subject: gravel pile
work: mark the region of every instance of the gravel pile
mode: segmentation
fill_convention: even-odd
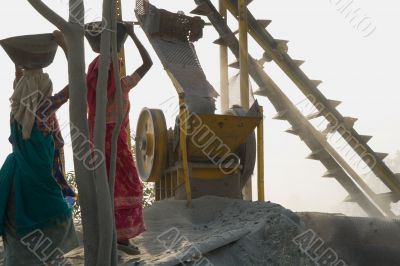
[[[186,201],[168,200],[156,203],[151,207],[145,210],[145,215],[147,231],[132,242],[140,248],[142,254],[136,257],[128,256],[123,253],[119,253],[119,259],[121,265],[189,265],[207,266],[216,265],[242,266],[249,265],[270,265],[283,266],[304,265],[316,265],[300,252],[298,245],[293,240],[305,230],[297,215],[279,205],[267,202],[263,203],[212,197],[203,197],[193,201],[193,208],[186,208]],[[83,265],[84,260],[83,247],[66,254],[72,265]],[[77,231],[81,232],[81,228],[77,227]]]

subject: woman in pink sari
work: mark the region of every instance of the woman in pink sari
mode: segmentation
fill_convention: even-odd
[[[123,108],[124,118],[118,140],[117,153],[115,189],[114,196],[115,216],[115,220],[117,232],[118,248],[123,251],[130,254],[138,254],[139,250],[128,241],[145,231],[143,215],[143,187],[137,172],[129,143],[129,112],[130,108],[129,93],[138,83],[150,69],[152,65],[152,61],[148,53],[135,34],[132,26],[126,26],[128,35],[132,38],[142,58],[143,63],[133,74],[126,76],[121,79],[124,103]],[[107,107],[105,151],[106,153],[107,173],[109,171],[111,152],[111,142],[113,130],[116,125],[114,114],[117,109],[115,101],[115,94],[116,90],[115,79],[112,64],[110,64],[107,91],[108,102]],[[90,65],[87,73],[89,125],[91,141],[93,141],[93,135],[96,104],[96,87],[100,63],[99,56]]]

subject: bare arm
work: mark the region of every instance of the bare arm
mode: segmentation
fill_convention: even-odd
[[[143,78],[150,69],[152,67],[153,63],[149,54],[145,47],[143,45],[137,37],[133,30],[133,25],[127,25],[127,31],[128,35],[132,38],[141,56],[143,63],[134,73],[138,74],[140,78]]]
[[[53,96],[54,97],[59,100],[58,101],[56,104],[57,105],[56,108],[58,108],[60,107],[69,100],[69,85],[66,85],[62,90]]]
[[[54,35],[55,40],[57,43],[62,49],[63,50],[66,57],[68,60],[68,49],[64,36],[64,34],[60,31],[57,30],[53,32],[53,37]]]
[[[134,41],[134,42],[138,49],[143,61],[143,64],[134,72],[137,73],[142,79],[148,71],[149,71],[153,64],[153,63],[150,56],[145,48],[139,40],[136,35],[133,35],[131,36]]]
[[[62,90],[52,97],[55,99],[55,108],[57,109],[61,107],[61,106],[69,100],[69,85],[66,85]]]
[[[68,49],[63,33],[60,31],[57,30],[53,32],[53,35],[57,43],[62,49],[63,50],[66,57],[68,60]],[[59,104],[59,106],[57,106],[57,109],[69,99],[69,87],[67,84],[61,91],[54,96],[55,97],[58,99],[57,104]]]

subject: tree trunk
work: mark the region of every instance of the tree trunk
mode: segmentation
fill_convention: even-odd
[[[111,28],[112,36],[111,40],[112,54],[113,69],[115,78],[116,86],[115,102],[118,107],[116,115],[116,124],[113,132],[112,139],[112,144],[111,149],[109,178],[110,188],[110,194],[114,196],[115,179],[116,173],[116,169],[117,149],[119,136],[124,117],[123,110],[123,98],[120,78],[119,63],[119,58],[117,44],[117,14],[116,10],[117,4],[115,0],[113,0],[111,11]],[[114,218],[113,235],[113,241],[112,256],[117,256],[117,246],[116,248],[117,237],[115,224],[115,220]],[[112,208],[114,214],[114,197],[111,197]]]
[[[102,33],[102,62],[100,70],[97,91],[97,96],[95,132],[95,150],[102,152],[100,157],[92,162],[92,153],[90,149],[89,134],[87,115],[87,89],[85,77],[84,30],[84,5],[83,0],[70,0],[69,22],[66,21],[40,0],[27,0],[39,13],[63,32],[67,43],[69,56],[68,60],[70,100],[70,126],[74,157],[74,162],[80,203],[82,211],[82,220],[84,235],[85,265],[100,265],[111,266],[117,265],[117,258],[112,198],[113,184],[109,185],[107,176],[104,149],[105,143],[105,113],[107,101],[106,94],[110,53],[111,34],[107,30]],[[113,0],[104,0],[103,11],[109,21],[115,21],[115,14],[110,14],[112,5],[116,6]],[[110,176],[115,176],[114,171]],[[115,149],[112,157],[115,157]]]
[[[94,134],[94,146],[103,154],[105,154],[106,123],[107,89],[110,62],[111,36],[112,29],[110,25],[115,14],[111,14],[113,5],[115,5],[114,0],[104,0],[103,5],[103,23],[102,27],[106,27],[106,30],[103,30],[101,36],[100,59],[100,67],[96,90],[96,112]],[[99,162],[99,166],[96,170],[96,180],[98,197],[97,198],[97,206],[103,206],[98,209],[99,219],[99,233],[100,237],[99,246],[99,250],[102,250],[102,253],[98,253],[98,265],[110,266],[117,265],[117,253],[112,251],[115,246],[116,234],[114,229],[115,225],[113,209],[113,196],[110,187],[113,187],[113,182],[109,181],[106,170],[106,161]],[[114,77],[117,81],[118,76]]]

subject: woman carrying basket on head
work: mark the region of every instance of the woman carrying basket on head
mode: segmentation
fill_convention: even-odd
[[[133,74],[121,78],[121,82],[123,95],[123,111],[124,119],[118,139],[114,200],[116,228],[117,232],[118,248],[128,254],[135,255],[140,253],[138,249],[128,241],[145,231],[143,215],[143,187],[139,178],[129,143],[129,112],[130,108],[129,93],[138,83],[142,79],[152,66],[152,61],[148,53],[135,34],[131,25],[119,23],[118,35],[123,36],[125,31],[133,40],[141,56],[143,63]],[[118,108],[115,102],[115,94],[116,90],[115,79],[120,77],[115,77],[112,64],[110,64],[108,77],[107,94],[108,101],[107,105],[106,132],[105,146],[106,154],[107,172],[109,172],[112,136],[116,124],[115,117],[115,113]],[[89,126],[92,143],[93,143],[94,124],[96,107],[96,91],[97,81],[100,64],[100,57],[96,57],[90,65],[87,74]],[[124,37],[120,38],[118,47],[122,48]],[[92,50],[98,52],[97,48]],[[94,36],[87,36],[89,39]]]
[[[48,74],[44,73],[42,69],[24,69],[16,65],[16,78],[14,84],[14,91],[11,99],[11,135],[9,139],[12,145],[13,151],[7,158],[0,171],[0,233],[3,237],[5,249],[5,266],[40,265],[57,263],[63,263],[63,254],[77,247],[78,243],[72,219],[71,208],[64,198],[61,187],[57,182],[54,173],[54,160],[55,150],[61,148],[59,127],[54,113],[69,99],[68,86],[54,96],[51,81]],[[66,53],[65,43],[60,41],[60,32],[55,32],[53,36]]]

